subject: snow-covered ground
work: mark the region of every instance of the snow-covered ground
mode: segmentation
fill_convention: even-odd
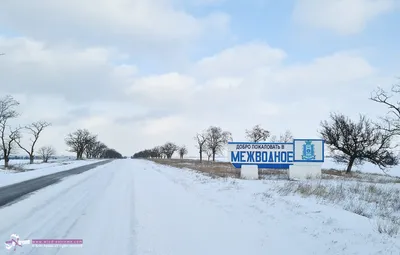
[[[370,173],[383,174],[382,170],[377,166],[367,162],[365,162],[365,163],[361,165],[357,165],[353,166],[353,171],[359,171],[365,173]],[[332,158],[325,158],[325,161],[322,166],[323,169],[345,170],[347,166],[344,164],[338,164],[334,162]],[[392,168],[388,168],[384,171],[388,174],[394,176],[399,176],[400,178],[400,165],[399,165]],[[229,162],[228,158],[219,156],[220,157],[216,157],[216,161],[221,162]],[[185,158],[190,159],[197,160],[200,158],[196,156],[190,156]]]
[[[85,160],[69,160],[63,159],[61,160],[54,160],[47,163],[41,163],[41,161],[38,161],[33,164],[29,164],[29,160],[10,160],[9,164],[15,167],[20,170],[8,170],[0,169],[0,187],[36,178],[42,176],[58,172],[65,171],[77,167],[90,164],[95,163],[102,160],[95,159]]]
[[[9,164],[9,165],[18,167],[21,166],[27,169],[35,169],[41,166],[42,164],[42,159],[36,159],[34,160],[34,164],[29,165],[29,159],[10,159]],[[76,158],[73,156],[61,156],[56,159],[50,159],[49,158],[48,163],[54,163],[68,161],[74,160]],[[4,159],[0,160],[0,167],[1,169],[4,165]]]
[[[213,178],[191,171],[159,165],[149,161],[127,159],[114,161],[78,175],[66,178],[63,182],[40,190],[26,199],[7,207],[0,209],[0,218],[5,219],[0,226],[0,235],[4,241],[10,239],[10,234],[15,233],[22,239],[60,238],[83,239],[83,248],[46,248],[18,247],[14,254],[119,254],[156,255],[253,254],[295,254],[299,255],[322,254],[400,254],[400,239],[379,233],[373,220],[329,203],[323,204],[311,197],[303,197],[296,193],[283,195],[282,190],[290,190],[289,181],[278,181],[264,180],[250,181],[226,178]]]
[[[35,159],[33,164],[29,164],[29,159],[10,159],[9,164],[10,170],[4,170],[4,159],[0,160],[0,172],[11,172],[9,173],[24,171],[34,170],[54,166],[64,162],[70,162],[74,161],[74,157],[69,158],[63,157],[65,158],[53,159],[49,159],[48,163],[43,163],[43,161],[38,159]]]

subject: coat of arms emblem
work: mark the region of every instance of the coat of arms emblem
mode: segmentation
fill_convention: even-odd
[[[304,145],[303,143],[302,159],[305,160],[315,160],[316,157],[315,152],[314,145],[311,140],[306,140]]]

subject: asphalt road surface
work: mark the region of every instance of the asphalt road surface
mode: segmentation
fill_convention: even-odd
[[[98,166],[106,164],[113,160],[106,160],[104,161],[98,162],[88,165],[80,166],[72,169],[43,176],[33,179],[10,185],[2,187],[0,187],[0,207],[10,204],[17,201],[28,194],[48,186],[60,182],[64,178],[73,175],[80,174],[84,172],[94,168]]]

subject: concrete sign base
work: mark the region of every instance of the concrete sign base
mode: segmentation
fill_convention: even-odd
[[[242,165],[240,171],[240,177],[243,179],[257,179],[259,178],[258,171],[258,166],[256,165]]]
[[[294,165],[290,166],[289,171],[289,179],[299,180],[312,179],[317,179],[321,178],[322,173],[321,169],[322,165],[321,163],[298,162],[297,161]]]

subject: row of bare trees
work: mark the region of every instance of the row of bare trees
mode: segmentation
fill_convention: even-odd
[[[210,126],[208,129],[196,134],[194,138],[196,141],[196,146],[199,151],[200,161],[203,162],[203,154],[206,153],[208,161],[215,161],[215,157],[220,153],[222,153],[224,148],[229,141],[232,141],[232,136],[231,132],[222,130],[222,128],[215,126]],[[170,159],[176,151],[178,153],[181,159],[188,153],[186,146],[178,146],[171,142],[167,142],[162,146],[157,146],[152,149],[148,149],[135,153],[131,158],[165,158]],[[270,132],[264,129],[260,125],[256,125],[250,130],[246,130],[246,136],[249,141],[256,142],[266,141],[271,138],[269,141],[274,142],[290,142],[293,138],[291,132],[287,131],[283,134],[280,135],[279,139],[275,136],[270,137]]]
[[[4,161],[4,165],[7,169],[9,165],[10,155],[20,149],[27,153],[31,164],[34,162],[35,156],[35,148],[40,136],[45,128],[49,127],[51,124],[45,121],[39,121],[23,126],[13,127],[10,122],[20,116],[20,113],[16,110],[20,103],[10,95],[7,95],[0,99],[0,143],[1,153],[0,155]],[[38,152],[42,157],[45,162],[56,152],[52,146],[46,146],[39,149]],[[22,138],[24,134],[29,136],[30,138],[28,143],[23,143]]]
[[[212,158],[212,161],[215,161],[215,156],[220,153],[222,153],[224,148],[229,141],[232,141],[232,136],[231,132],[222,130],[220,127],[211,126],[206,130],[196,134],[195,138],[196,142],[196,146],[199,150],[200,161],[202,162],[204,152],[207,156],[209,162]],[[251,142],[262,142],[266,141],[275,142],[289,142],[293,140],[293,137],[290,131],[288,130],[283,134],[280,135],[279,140],[276,135],[270,136],[271,132],[261,127],[261,125],[256,125],[251,129],[246,131],[246,138]]]
[[[19,149],[27,153],[31,164],[33,163],[37,153],[40,155],[44,162],[46,162],[57,153],[56,152],[53,146],[43,146],[36,151],[36,146],[41,135],[45,129],[51,125],[51,123],[44,121],[37,121],[24,126],[12,126],[10,123],[21,115],[17,110],[20,103],[10,95],[8,95],[0,99],[0,141],[1,157],[4,161],[4,167],[9,167],[10,156],[18,151]],[[82,159],[85,153],[86,158],[122,158],[121,154],[115,150],[109,148],[103,143],[97,140],[97,135],[93,135],[87,129],[79,129],[73,133],[69,133],[65,141],[71,152],[75,152],[77,156],[77,159]],[[28,136],[30,138],[23,141],[23,135]]]
[[[69,133],[65,139],[65,144],[69,147],[69,151],[76,153],[76,158],[79,160],[85,157],[88,159],[99,158],[123,158],[122,154],[115,150],[116,149],[109,148],[102,142],[98,140],[98,136],[89,132],[89,130],[85,129],[79,129],[72,133]]]
[[[165,144],[161,146],[157,146],[152,149],[147,149],[136,153],[131,157],[134,158],[160,158],[158,159],[164,158],[171,159],[174,153],[177,152],[179,153],[181,159],[185,158],[184,157],[188,152],[187,148],[184,145],[180,147],[175,144],[171,142],[166,142]]]

